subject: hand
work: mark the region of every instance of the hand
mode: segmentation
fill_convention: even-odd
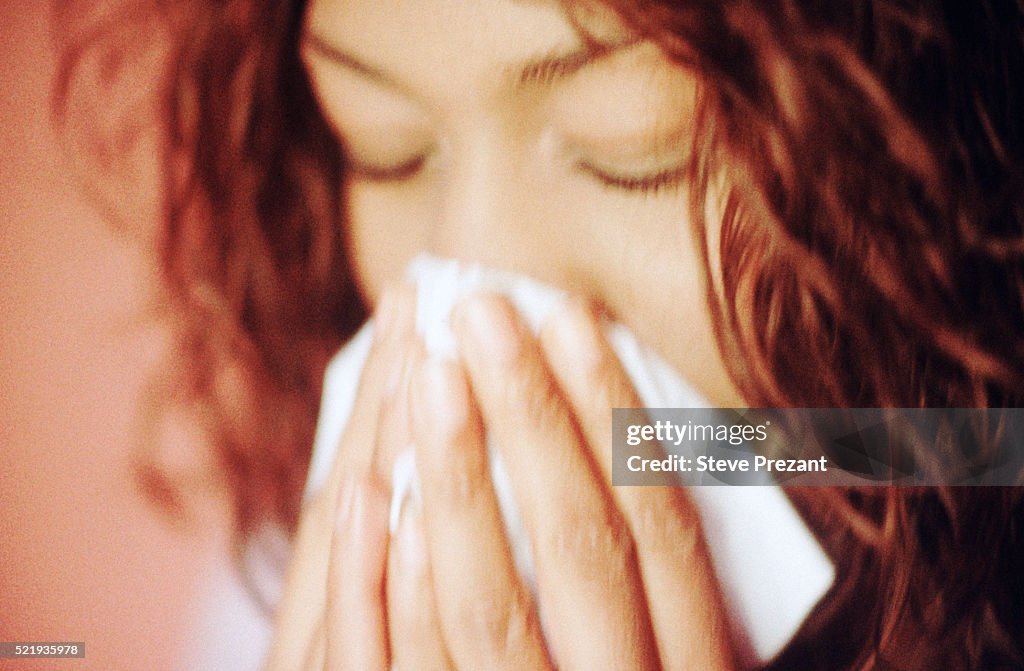
[[[611,408],[641,405],[590,311],[579,304],[553,318],[537,341],[521,324],[513,309],[503,299],[481,296],[460,307],[454,322],[464,366],[415,354],[407,390],[394,396],[389,414],[416,447],[423,496],[422,511],[407,508],[389,552],[385,528],[386,498],[364,483],[354,490],[362,508],[338,529],[338,547],[360,547],[332,563],[331,600],[346,607],[327,626],[332,668],[385,669],[391,660],[400,669],[450,668],[461,669],[730,669],[732,664],[724,613],[694,507],[681,488],[611,487]],[[536,567],[539,599],[536,603],[515,570],[487,466],[483,436],[485,424],[504,461],[529,538]]]
[[[382,452],[377,443],[390,435],[381,429],[389,401],[404,385],[405,359],[412,350],[415,294],[411,287],[402,285],[385,292],[375,317],[374,338],[360,381],[350,420],[336,450],[336,460],[322,488],[306,503],[294,542],[283,596],[277,610],[274,637],[266,668],[276,671],[299,669],[323,669],[327,648],[327,609],[335,613],[329,628],[349,627],[358,645],[377,646],[361,633],[370,625],[364,617],[342,618],[342,611],[360,614],[358,600],[366,596],[346,575],[358,579],[365,573],[345,567],[344,561],[359,559],[359,568],[382,567],[387,548],[387,485],[388,465],[375,457]],[[341,565],[331,572],[332,581],[342,581],[342,586],[327,588],[330,558]],[[332,546],[343,542],[345,550],[332,552]],[[387,668],[377,663],[364,668]]]

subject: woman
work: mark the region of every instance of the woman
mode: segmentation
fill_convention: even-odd
[[[273,664],[383,668],[391,658],[400,666],[498,667],[730,668],[731,651],[693,510],[679,489],[642,494],[610,488],[600,466],[601,412],[636,400],[595,331],[590,308],[574,309],[538,341],[526,335],[506,305],[489,299],[465,306],[455,323],[465,349],[459,367],[431,362],[410,343],[408,292],[385,292],[412,255],[423,250],[508,268],[569,288],[636,331],[718,405],[744,407],[1019,406],[1024,372],[1024,177],[1022,10],[1011,2],[630,2],[584,3],[313,0],[309,3],[192,3],[167,19],[176,29],[166,96],[166,204],[160,255],[171,307],[185,318],[180,331],[188,401],[210,411],[212,437],[234,497],[241,544],[269,521],[296,532],[324,362],[372,309],[387,326],[375,349],[331,487],[309,508],[298,531]],[[1022,664],[1024,588],[1013,568],[1024,552],[1017,490],[890,489],[789,491],[838,565],[838,584],[771,668],[1012,668]],[[555,453],[554,471],[524,466],[513,478],[543,528],[543,504],[554,504],[540,548],[565,541],[563,530],[584,519],[590,539],[538,557],[541,606],[556,626],[543,645],[533,604],[509,569],[486,478],[474,462],[483,425],[531,456]],[[371,449],[383,435],[435,445],[437,495],[389,548]],[[470,507],[444,498],[442,469],[474,474]],[[571,503],[536,485],[555,474],[573,479]],[[483,588],[493,608],[472,610],[469,587]],[[466,608],[483,616],[483,628],[464,630]],[[520,394],[501,395],[502,380]]]

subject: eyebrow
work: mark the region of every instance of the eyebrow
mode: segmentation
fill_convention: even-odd
[[[545,85],[549,85],[570,77],[583,69],[609,57],[638,43],[639,39],[631,38],[613,43],[602,43],[590,42],[585,46],[570,52],[556,53],[528,61],[518,67],[512,69],[514,80],[521,84],[539,83]]]
[[[581,48],[545,55],[508,68],[511,80],[521,85],[537,84],[548,86],[572,76],[585,68],[639,43],[640,39],[633,37],[612,43],[589,43]],[[380,68],[366,63],[310,30],[303,38],[303,44],[324,58],[398,90],[406,88]]]

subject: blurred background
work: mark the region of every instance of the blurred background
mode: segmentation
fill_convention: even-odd
[[[202,642],[195,632],[209,612],[210,586],[224,584],[226,519],[222,506],[213,505],[189,525],[172,522],[143,497],[132,475],[131,464],[138,454],[141,401],[148,380],[165,349],[166,333],[144,315],[155,281],[144,248],[145,230],[113,226],[96,199],[83,194],[80,168],[52,122],[50,99],[60,44],[53,27],[62,20],[47,1],[8,0],[0,4],[0,288],[0,641],[85,641],[85,660],[0,660],[2,669],[171,669],[200,667],[194,646],[217,644],[215,635]],[[142,179],[122,194],[133,212],[143,218],[148,188]]]

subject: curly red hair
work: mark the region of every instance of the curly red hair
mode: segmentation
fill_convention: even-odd
[[[750,406],[775,407],[1015,407],[1024,397],[1024,11],[1015,1],[837,0],[609,0],[603,3],[565,3],[570,13],[595,4],[610,8],[702,81],[689,186],[709,284],[708,295],[720,348]],[[305,4],[227,0],[170,4],[139,4],[172,30],[166,80],[161,88],[163,211],[157,256],[177,337],[174,396],[201,416],[234,502],[239,548],[268,521],[295,530],[326,360],[365,317],[346,260],[340,189],[345,160],[319,111],[298,53]],[[1017,574],[1024,559],[1024,505],[1017,489],[790,490],[840,567],[840,582],[773,668],[1013,668],[1023,664],[1024,583]],[[56,104],[63,113],[80,54],[103,46],[103,30],[86,35],[70,50]],[[168,502],[176,490],[158,469],[145,469],[145,482]],[[721,235],[711,239],[705,218],[710,211],[722,219]]]

